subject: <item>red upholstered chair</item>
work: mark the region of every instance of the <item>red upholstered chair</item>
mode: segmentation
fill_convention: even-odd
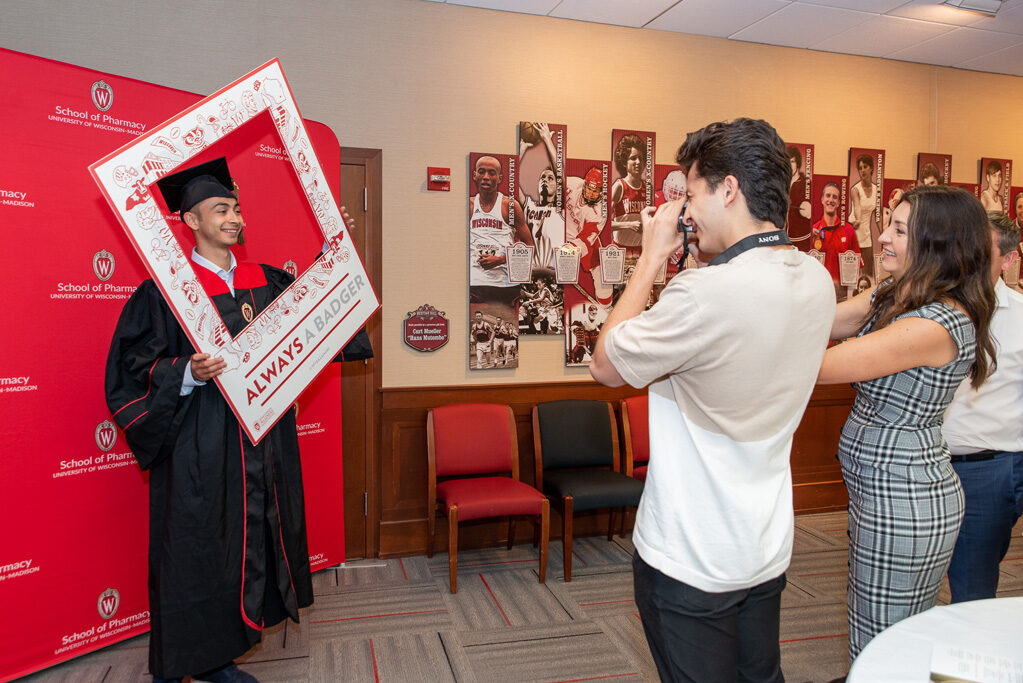
[[[622,418],[626,457],[625,474],[645,482],[649,457],[648,395],[644,395],[628,398],[621,401],[621,414]]]
[[[457,592],[458,522],[473,519],[508,516],[508,549],[514,544],[514,515],[539,515],[540,533],[539,582],[545,583],[549,534],[549,500],[536,489],[520,481],[517,438],[513,413],[508,405],[473,403],[443,406],[429,410],[427,425],[429,470],[428,475],[428,504],[433,508],[428,515],[427,556],[433,557],[436,513],[446,513],[448,520],[449,570],[451,593]],[[483,476],[509,472],[511,476]]]

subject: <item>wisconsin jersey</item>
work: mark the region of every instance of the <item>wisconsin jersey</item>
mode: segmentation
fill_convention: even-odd
[[[514,230],[502,213],[505,195],[497,191],[497,199],[489,212],[481,209],[478,195],[473,198],[472,213],[470,219],[470,286],[478,285],[506,287],[512,286],[508,279],[507,263],[503,263],[490,269],[484,269],[480,264],[481,258],[492,255],[504,257],[506,250],[514,241]]]
[[[565,221],[557,211],[554,205],[541,206],[535,203],[531,197],[527,197],[523,210],[536,247],[534,254],[534,267],[548,267],[553,265],[553,250],[565,242]]]

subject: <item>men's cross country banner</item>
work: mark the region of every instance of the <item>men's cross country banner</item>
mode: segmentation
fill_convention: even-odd
[[[110,177],[117,185],[120,207],[141,200],[131,213],[137,225],[151,219],[153,233],[143,246],[154,254],[157,231],[167,227],[190,252],[192,239],[180,220],[146,198],[152,180],[176,164],[227,155],[246,215],[246,244],[233,249],[239,261],[268,263],[300,276],[318,272],[314,263],[324,243],[323,228],[294,163],[302,161],[293,151],[297,114],[291,119],[286,142],[270,111],[249,115],[249,98],[220,102],[215,109],[195,108],[176,130],[156,129],[170,117],[197,104],[201,96],[126,78],[0,49],[0,90],[13,95],[0,111],[0,129],[7,131],[0,183],[0,222],[8,236],[7,267],[3,269],[5,332],[0,338],[4,364],[0,377],[5,426],[0,435],[0,494],[6,511],[0,542],[0,603],[7,618],[0,623],[0,681],[16,677],[147,631],[148,476],[139,469],[105,405],[103,381],[106,357],[114,327],[125,301],[149,273],[88,171],[88,165],[134,140],[145,139],[147,148],[139,162]],[[295,401],[301,451],[311,569],[333,566],[344,560],[339,369],[333,364]],[[307,143],[301,150],[310,164],[317,157],[323,169],[314,186],[336,208],[340,179],[340,149],[335,135],[324,125],[306,121]]]

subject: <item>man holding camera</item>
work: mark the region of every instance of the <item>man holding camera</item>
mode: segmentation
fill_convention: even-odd
[[[793,541],[793,512],[789,455],[793,436],[812,391],[829,336],[835,308],[831,278],[823,265],[792,247],[783,229],[787,217],[791,170],[784,142],[764,120],[739,119],[711,124],[687,136],[675,159],[687,174],[686,204],[676,201],[643,212],[643,251],[631,280],[602,328],[590,367],[593,378],[609,386],[649,387],[650,465],[633,535],[635,595],[653,657],[664,681],[781,681],[778,613]],[[682,247],[680,228],[688,227],[702,257],[716,254],[706,267],[683,271],[664,288],[656,305],[644,311],[659,265]]]

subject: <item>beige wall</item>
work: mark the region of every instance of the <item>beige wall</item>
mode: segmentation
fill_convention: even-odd
[[[0,29],[0,46],[196,92],[209,92],[271,58],[280,57],[304,116],[329,124],[345,146],[382,148],[384,161],[383,385],[389,386],[569,380],[589,377],[585,370],[563,368],[563,339],[523,340],[519,369],[469,373],[466,369],[466,164],[469,151],[514,153],[517,122],[522,118],[567,123],[569,156],[608,159],[612,127],[628,127],[658,132],[658,163],[669,163],[685,133],[712,120],[745,115],[771,120],[785,139],[816,144],[817,172],[843,173],[849,146],[886,148],[889,177],[913,177],[918,151],[953,154],[953,181],[975,182],[979,156],[1009,157],[1023,163],[1023,79],[975,72],[474,9],[420,0],[300,0],[294,4],[268,0],[157,3],[146,0],[91,0],[87,2],[5,2]],[[447,312],[452,324],[452,341],[439,352],[424,355],[405,348],[399,337],[404,314],[426,301]],[[452,167],[452,193],[425,192],[425,170],[428,165]]]

